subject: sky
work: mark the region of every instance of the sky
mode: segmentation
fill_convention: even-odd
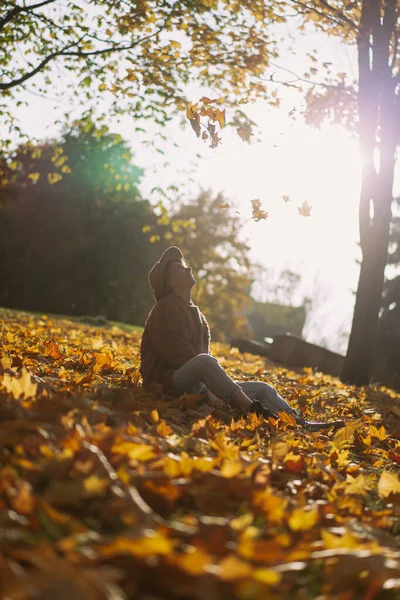
[[[345,353],[350,329],[359,269],[357,262],[361,257],[358,241],[358,207],[360,183],[360,163],[357,142],[346,132],[327,125],[319,131],[305,124],[299,114],[303,105],[301,96],[293,90],[281,87],[282,103],[280,108],[273,108],[260,101],[244,109],[257,125],[257,141],[250,144],[243,142],[234,131],[223,129],[221,146],[213,150],[196,137],[188,122],[182,129],[176,119],[170,122],[163,133],[167,136],[164,156],[143,145],[135,134],[135,123],[127,115],[118,122],[109,123],[111,131],[120,132],[135,152],[137,165],[144,168],[145,174],[140,188],[144,197],[152,199],[151,190],[156,186],[166,187],[170,182],[187,185],[188,194],[194,194],[201,188],[223,193],[234,207],[220,210],[238,210],[243,221],[242,234],[249,245],[251,258],[276,272],[288,269],[301,274],[301,281],[295,301],[300,305],[305,297],[312,298],[312,308],[303,333],[307,340],[321,344],[333,351]],[[61,102],[54,108],[53,100],[39,97],[27,92],[25,96],[29,105],[18,110],[18,115],[23,131],[36,138],[56,136],[58,130],[54,123],[67,108]],[[304,56],[309,49],[317,47],[322,60],[331,60],[351,72],[354,66],[350,52],[337,42],[323,37],[309,38],[301,44],[301,52],[282,54],[280,65],[304,73]],[[257,222],[251,220],[251,199],[260,199],[264,208],[269,214],[268,219]],[[310,217],[300,216],[297,208],[305,201],[312,206]],[[194,102],[213,91],[200,88],[191,90]],[[283,80],[285,73],[273,68]],[[290,202],[283,201],[282,195],[289,195]],[[227,110],[227,121],[234,112]],[[162,166],[167,156],[169,167]],[[191,168],[191,181],[186,173]],[[288,115],[295,108],[294,118]],[[269,290],[260,290],[267,296]]]

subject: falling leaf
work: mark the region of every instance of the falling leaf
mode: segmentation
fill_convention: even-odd
[[[199,137],[201,132],[200,123],[200,117],[201,116],[197,115],[195,117],[190,119],[190,123],[192,128],[195,132],[197,137]]]
[[[305,217],[310,216],[310,215],[312,207],[311,205],[310,207],[306,201],[303,201],[302,205],[298,207],[299,214]]]
[[[258,199],[254,199],[256,200],[251,200],[252,208],[252,216],[251,218],[257,222],[260,220],[264,220],[268,218],[269,214],[261,208],[261,201]]]
[[[213,134],[211,138],[211,142],[209,146],[210,148],[214,148],[218,146],[218,145],[221,141],[221,139],[217,134]]]
[[[215,117],[215,119],[219,124],[221,128],[225,125],[225,110],[223,110],[217,109]]]
[[[194,119],[198,116],[197,113],[197,104],[194,104],[194,106],[191,102],[187,105],[186,114],[186,115],[189,120]]]
[[[217,99],[210,99],[206,97],[203,97],[199,100],[204,104],[210,104],[214,103],[218,101],[218,97]]]
[[[248,142],[250,142],[250,138],[253,134],[252,128],[250,124],[245,124],[247,125],[238,126],[240,127],[236,128],[237,133],[242,140]]]
[[[288,201],[289,203],[290,199],[289,195],[282,195],[283,200],[287,203]]]

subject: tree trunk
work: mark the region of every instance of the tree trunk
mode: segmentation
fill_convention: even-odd
[[[389,61],[390,42],[396,21],[396,0],[387,0],[384,17],[381,23],[381,4],[379,0],[363,0],[358,49],[359,75],[359,123],[360,144],[363,166],[359,216],[362,259],[352,326],[347,353],[341,375],[341,381],[358,385],[369,384],[372,373],[379,315],[382,301],[385,268],[387,263],[395,157],[398,138],[398,121],[395,92],[395,80],[392,76]],[[374,165],[374,149],[379,148],[380,163],[378,174]]]
[[[341,381],[358,385],[369,384],[372,373],[379,313],[381,307],[385,268],[387,260],[387,254],[391,216],[389,207],[389,214],[383,212],[379,218],[375,217],[370,238],[365,244],[363,250],[363,259],[361,265],[351,332],[347,353],[341,375]]]

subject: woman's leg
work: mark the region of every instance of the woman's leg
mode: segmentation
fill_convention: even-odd
[[[193,358],[188,361],[173,374],[172,379],[175,387],[179,393],[189,392],[192,393],[199,393],[205,387],[218,397],[227,402],[232,401],[237,404],[241,401],[241,407],[250,406],[252,400],[248,399],[240,386],[231,379],[220,365],[217,359],[208,354],[202,353]]]
[[[279,395],[276,389],[272,386],[264,382],[258,381],[247,381],[245,382],[237,382],[245,394],[252,400],[257,400],[264,406],[274,413],[285,412],[290,414],[297,418],[300,414],[286,402],[283,397]]]

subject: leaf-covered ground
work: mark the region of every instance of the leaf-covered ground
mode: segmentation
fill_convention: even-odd
[[[305,433],[288,419],[270,423],[253,414],[242,418],[222,405],[211,406],[202,395],[170,399],[157,390],[147,393],[141,388],[138,368],[139,332],[126,332],[118,327],[98,327],[0,309],[0,597],[15,600],[35,598],[84,600],[135,598],[146,600],[176,599],[229,599],[336,598],[342,600],[400,598],[400,395],[382,388],[343,386],[339,380],[308,369],[294,371],[217,343],[211,349],[234,380],[258,379],[268,381],[308,418],[344,417],[347,426],[335,433]]]

